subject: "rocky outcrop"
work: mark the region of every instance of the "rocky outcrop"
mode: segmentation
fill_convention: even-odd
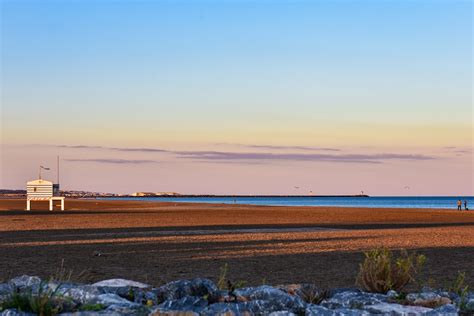
[[[155,316],[242,315],[267,315],[271,316],[316,315],[330,316],[343,315],[427,315],[465,315],[474,314],[474,293],[468,293],[462,297],[450,292],[428,289],[404,295],[391,291],[386,294],[365,293],[357,289],[341,289],[323,290],[312,284],[293,285],[273,287],[268,285],[235,289],[231,291],[219,290],[212,281],[205,279],[177,280],[156,288],[143,283],[120,279],[106,280],[92,284],[80,284],[45,281],[37,277],[21,276],[0,285],[0,316],[26,316],[39,314],[39,304],[30,304],[41,301],[61,315],[91,316],[100,315],[151,315]]]

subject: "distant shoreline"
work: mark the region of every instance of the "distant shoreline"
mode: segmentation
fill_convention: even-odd
[[[206,195],[208,194],[200,195],[188,195],[182,194],[184,195],[161,195],[139,196],[134,196],[130,195],[128,196],[124,196],[112,197],[115,198],[137,198],[137,199],[150,197],[151,198],[343,198],[366,197],[371,197],[368,195]]]

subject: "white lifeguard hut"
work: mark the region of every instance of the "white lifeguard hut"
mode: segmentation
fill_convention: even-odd
[[[41,169],[50,170],[47,168],[40,166],[39,179],[27,182],[27,211],[31,211],[31,201],[49,201],[49,210],[53,211],[54,208],[53,201],[61,201],[61,210],[64,211],[64,197],[59,196],[59,184],[54,184],[49,181],[43,180],[41,176]]]

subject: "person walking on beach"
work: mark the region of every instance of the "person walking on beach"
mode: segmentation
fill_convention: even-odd
[[[462,211],[462,201],[459,199],[457,202],[457,209],[460,211]]]
[[[469,210],[467,206],[467,202],[468,201],[464,200],[464,208],[466,211]]]

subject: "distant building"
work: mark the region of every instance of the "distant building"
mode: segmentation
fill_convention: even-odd
[[[178,196],[181,194],[174,192],[135,192],[131,194],[131,196],[138,197],[145,197],[162,196]]]
[[[155,193],[151,192],[134,192],[136,193],[132,193],[131,196],[139,197],[154,196],[155,196]]]

